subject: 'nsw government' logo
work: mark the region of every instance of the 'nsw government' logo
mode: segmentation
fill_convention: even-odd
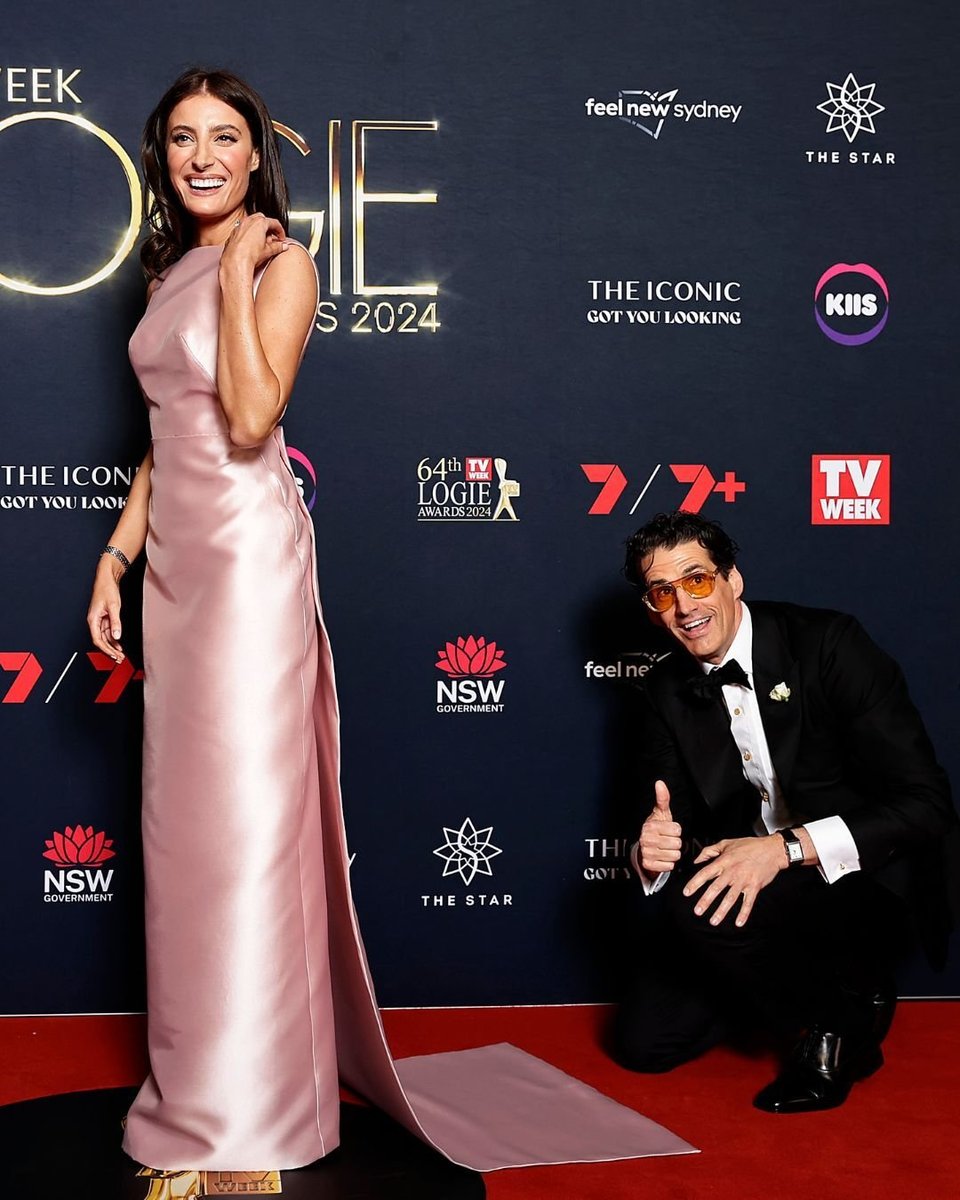
[[[435,666],[447,676],[436,683],[436,711],[443,713],[454,712],[499,713],[503,711],[502,697],[506,681],[494,677],[506,667],[505,652],[496,642],[470,634],[445,643],[439,651]]]
[[[46,841],[43,857],[60,869],[44,871],[44,901],[61,903],[72,902],[109,902],[114,898],[110,889],[114,874],[114,869],[105,870],[95,869],[117,855],[113,848],[113,839],[107,838],[103,831],[95,831],[93,826],[76,825],[55,832]]]

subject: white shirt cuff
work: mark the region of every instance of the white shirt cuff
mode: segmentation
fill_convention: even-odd
[[[639,841],[632,844],[630,851],[630,864],[639,878],[645,895],[649,896],[654,894],[662,888],[669,877],[670,872],[662,872],[655,876],[644,870],[639,861]]]
[[[848,827],[840,816],[838,815],[803,823],[810,837],[819,858],[819,870],[827,883],[832,884],[845,876],[860,870],[859,852]]]

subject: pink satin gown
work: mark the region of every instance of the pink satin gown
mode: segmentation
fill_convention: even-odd
[[[220,246],[189,250],[165,275],[130,342],[130,356],[148,404],[154,452],[144,588],[145,717],[143,771],[143,842],[146,884],[149,1074],[128,1115],[123,1148],[138,1162],[163,1170],[260,1170],[293,1168],[311,1163],[338,1145],[338,1077],[455,1161],[477,1168],[691,1151],[680,1139],[516,1049],[504,1046],[402,1062],[406,1093],[387,1047],[353,907],[340,799],[338,714],[332,660],[319,602],[313,527],[290,466],[280,426],[258,447],[233,446],[216,390]],[[559,1089],[594,1108],[604,1145],[584,1144],[583,1106],[551,1110]],[[295,242],[286,253],[307,253]]]

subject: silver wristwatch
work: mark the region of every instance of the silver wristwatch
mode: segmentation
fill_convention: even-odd
[[[780,834],[783,839],[789,867],[802,866],[804,862],[804,851],[798,835],[793,829],[781,829]]]

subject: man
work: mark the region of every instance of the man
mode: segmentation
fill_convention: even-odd
[[[756,1107],[776,1113],[811,1111],[843,1104],[853,1084],[883,1065],[880,1046],[894,1012],[893,967],[915,933],[934,962],[942,963],[949,929],[943,857],[956,864],[958,825],[948,786],[898,667],[848,615],[778,603],[743,602],[735,545],[719,525],[687,512],[656,516],[628,541],[625,573],[640,589],[651,619],[679,646],[649,674],[639,697],[642,712],[638,750],[652,806],[633,852],[647,894],[659,893],[664,910],[659,946],[645,955],[615,1028],[616,1056],[633,1070],[662,1071],[698,1055],[738,1024],[803,1035],[781,1074],[755,1098]]]

